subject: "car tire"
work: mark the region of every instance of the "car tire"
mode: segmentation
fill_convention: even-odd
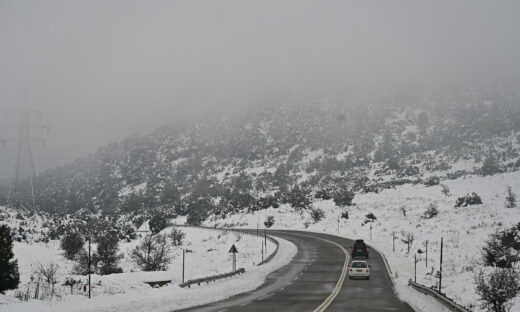
[[[371,278],[369,276],[365,279],[369,280]]]

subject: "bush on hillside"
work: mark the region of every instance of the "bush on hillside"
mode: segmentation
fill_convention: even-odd
[[[70,259],[68,260],[73,260],[76,255],[81,251],[84,245],[84,241],[80,233],[76,232],[69,232],[64,235],[64,236],[61,241],[61,248],[63,249],[65,258]]]
[[[334,192],[333,196],[335,204],[340,207],[351,206],[353,200],[355,196],[354,192],[351,191],[346,185],[342,185]]]
[[[474,192],[471,194],[467,194],[463,197],[459,197],[456,201],[455,207],[466,207],[472,205],[479,205],[483,203],[479,195]]]
[[[505,207],[508,208],[514,208],[517,206],[516,203],[516,193],[515,195],[512,191],[512,188],[509,186],[507,186],[507,193]]]
[[[144,271],[165,271],[172,259],[170,252],[170,247],[164,235],[157,234],[153,236],[149,235],[144,238],[141,244],[135,247],[131,254],[133,261]]]
[[[166,217],[162,215],[158,214],[157,214],[151,218],[149,222],[149,227],[152,234],[157,234],[168,226],[168,222]]]
[[[513,301],[520,292],[520,276],[516,270],[511,268],[506,269],[500,268],[495,268],[493,271],[487,274],[481,271],[474,276],[474,280],[476,287],[476,293],[480,296],[481,308],[489,311],[500,312],[510,311]]]
[[[431,219],[438,215],[439,211],[436,204],[434,203],[430,203],[423,215],[423,218],[426,219]]]
[[[268,228],[272,227],[275,223],[275,219],[274,216],[267,216],[266,220],[264,222],[265,227]]]
[[[501,268],[510,268],[520,261],[520,222],[517,225],[505,230],[499,231],[490,235],[483,249],[483,256],[485,265],[490,266],[495,266]]]
[[[311,217],[314,223],[316,223],[320,221],[325,217],[325,213],[322,209],[318,208],[312,208],[310,212]]]

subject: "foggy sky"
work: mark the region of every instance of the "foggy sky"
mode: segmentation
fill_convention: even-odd
[[[219,110],[254,102],[271,90],[288,88],[301,89],[354,84],[364,85],[400,81],[468,79],[518,76],[520,69],[519,1],[415,1],[334,1],[330,0],[218,1],[41,0],[0,0],[0,110],[13,110],[24,101],[44,113],[43,121],[53,128],[49,135],[34,134],[48,139],[45,149],[35,145],[34,151],[38,171],[65,163],[93,151],[99,146],[136,133],[145,134],[160,126],[213,110]],[[15,142],[8,142],[6,148],[0,150],[0,179],[10,175],[14,164]],[[12,130],[0,126],[0,137],[11,136]]]

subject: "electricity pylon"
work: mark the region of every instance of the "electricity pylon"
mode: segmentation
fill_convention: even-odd
[[[29,169],[28,175],[33,209],[36,207],[35,202],[34,186],[33,181],[36,176],[36,171],[31,143],[34,142],[39,142],[45,145],[45,140],[31,135],[31,129],[36,128],[49,131],[49,127],[39,122],[42,116],[41,112],[36,110],[28,109],[23,102],[19,110],[19,119],[17,124],[13,124],[18,128],[18,133],[16,137],[4,139],[0,139],[3,144],[7,141],[13,140],[18,142],[17,154],[15,167],[12,182],[11,180],[8,193],[7,202],[8,206],[11,202],[13,194],[18,187],[21,173],[21,169],[25,166]],[[8,116],[8,112],[4,114]]]

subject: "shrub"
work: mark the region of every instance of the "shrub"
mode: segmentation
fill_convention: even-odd
[[[314,196],[314,197],[318,199],[328,200],[332,198],[332,196],[331,192],[327,189],[321,189],[317,191],[316,192]]]
[[[180,246],[183,244],[184,236],[185,238],[185,234],[183,231],[174,228],[171,232],[170,235],[170,237],[172,241],[174,246]]]
[[[31,273],[29,281],[24,287],[23,291],[21,290],[17,291],[15,295],[19,300],[28,301],[29,299],[44,300],[51,300],[58,295],[55,287],[58,282],[57,277],[58,269],[59,269],[58,265],[52,264],[45,266],[39,263],[36,268]]]
[[[61,241],[61,248],[63,249],[65,258],[70,259],[68,260],[73,260],[74,258],[83,247],[84,245],[84,241],[80,233],[76,232],[69,232],[64,235],[64,236]]]
[[[377,217],[372,213],[370,213],[365,216],[365,220],[363,224],[371,223],[377,220]]]
[[[157,214],[151,218],[149,222],[149,227],[152,234],[157,234],[168,226],[168,222],[166,218],[162,215]]]
[[[492,154],[485,159],[481,168],[481,172],[483,176],[492,175],[498,173],[500,173],[500,167],[497,160],[496,159]]]
[[[485,265],[494,266],[501,268],[510,268],[520,260],[520,223],[519,223],[511,228],[491,234],[484,247],[483,248],[483,256]]]
[[[297,185],[296,185],[287,193],[286,202],[288,203],[293,207],[297,209],[305,209],[309,207],[311,203],[308,192],[305,189],[301,188]]]
[[[472,205],[478,205],[483,203],[479,195],[474,192],[471,194],[466,194],[465,196],[461,197],[459,197],[456,201],[455,207],[466,207]]]
[[[429,186],[435,186],[440,184],[440,178],[435,176],[432,176],[425,180],[424,185]]]
[[[321,220],[325,217],[325,214],[323,210],[319,208],[312,208],[310,212],[311,217],[315,224]]]
[[[430,219],[438,215],[439,212],[436,204],[434,203],[430,203],[430,204],[427,208],[423,215],[423,218],[428,219]]]
[[[267,216],[266,220],[264,222],[265,227],[268,228],[272,227],[275,223],[275,219],[274,216]]]
[[[143,239],[142,243],[133,250],[131,256],[135,263],[144,271],[163,271],[167,269],[168,265],[171,261],[170,248],[164,235],[153,235],[155,236],[148,235]]]
[[[334,192],[333,199],[336,205],[340,207],[351,206],[353,200],[355,196],[354,192],[348,189],[347,185],[343,185]]]
[[[17,260],[14,260],[14,255],[12,251],[13,246],[13,242],[11,232],[9,227],[5,225],[0,225],[0,294],[2,294],[7,290],[16,289],[20,281],[19,277],[18,264]]]
[[[508,208],[515,208],[516,206],[516,195],[512,192],[512,188],[509,186],[507,186],[507,194],[505,207]]]
[[[481,303],[481,308],[491,311],[498,312],[503,312],[510,311],[513,299],[517,296],[520,291],[520,275],[514,269],[508,268],[510,269],[495,268],[491,273],[487,274],[481,271],[475,275],[474,279],[476,286],[476,293],[479,295]]]
[[[342,211],[341,218],[345,219],[349,219],[349,213],[346,209],[343,213]]]

